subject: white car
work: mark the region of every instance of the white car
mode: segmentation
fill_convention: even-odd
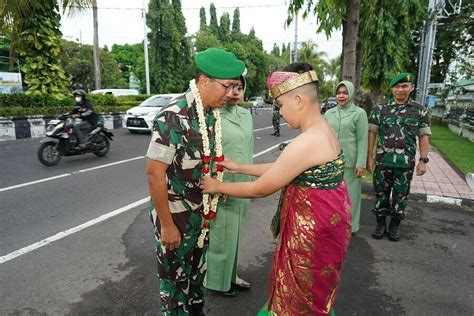
[[[108,95],[119,96],[134,95],[138,95],[139,93],[139,91],[135,89],[97,89],[99,90],[95,90],[91,91],[91,94],[97,94]]]
[[[258,97],[252,97],[247,100],[253,104],[253,107],[258,108],[263,107],[265,106],[264,97],[260,96],[256,96]]]
[[[129,132],[144,131],[151,131],[153,126],[153,121],[156,115],[162,108],[173,100],[182,94],[158,94],[150,97],[137,106],[130,109],[126,111],[125,122],[126,120],[126,127]]]

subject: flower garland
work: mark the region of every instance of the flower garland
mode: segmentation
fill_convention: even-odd
[[[215,162],[222,162],[224,158],[222,150],[222,134],[220,113],[218,109],[213,109],[213,114],[216,120],[215,125],[215,158],[211,156],[209,139],[207,127],[205,120],[204,109],[200,93],[194,79],[190,81],[190,87],[195,100],[199,124],[199,131],[202,136],[203,146],[203,159],[204,163],[203,172],[204,176],[211,176],[211,169],[210,165],[212,160]],[[214,194],[211,199],[209,194],[203,193],[202,195],[203,211],[202,217],[204,218],[202,225],[202,230],[197,243],[199,248],[203,248],[205,238],[210,228],[209,220],[215,218],[216,216],[219,194]],[[218,181],[222,181],[223,177],[223,167],[217,164],[216,168]]]

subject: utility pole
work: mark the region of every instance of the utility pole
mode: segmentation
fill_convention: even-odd
[[[94,1],[92,5],[93,11],[93,24],[94,34],[93,39],[94,45],[93,54],[94,64],[95,86],[96,90],[101,88],[101,80],[100,57],[99,43],[98,36],[98,22],[97,5],[97,1],[95,0]]]
[[[430,77],[432,58],[436,36],[437,20],[447,16],[459,14],[463,0],[452,1],[448,1],[448,8],[445,0],[429,0],[428,9],[428,17],[423,26],[420,46],[419,63],[417,81],[417,100],[420,104],[425,105],[428,92],[428,88],[430,81]]]
[[[145,66],[146,94],[150,94],[150,79],[149,68],[148,47],[147,31],[146,20],[146,11],[144,1],[143,2],[143,13],[144,35],[144,56]]]
[[[298,62],[297,61],[297,35],[298,31],[297,27],[298,23],[298,13],[296,13],[295,16],[294,23],[295,21],[294,38],[293,48],[290,55],[290,63]]]

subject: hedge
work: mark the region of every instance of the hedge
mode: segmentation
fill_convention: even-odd
[[[21,116],[44,115],[58,115],[70,111],[75,103],[73,97],[62,100],[58,100],[48,96],[36,96],[21,94],[0,94],[0,117]],[[89,94],[87,98],[93,106],[95,111],[101,113],[120,112],[124,112],[128,109],[139,104],[144,100],[150,96],[148,95],[120,96],[116,97],[110,95]]]
[[[57,100],[48,96],[36,96],[21,94],[0,94],[0,117],[25,116],[57,115],[68,112],[75,104],[72,97],[64,100]],[[109,95],[89,94],[87,98],[93,106],[95,111],[99,113],[109,113],[124,112],[130,108],[136,106],[149,97],[149,95],[142,95],[120,96],[116,97]],[[239,105],[248,109],[253,104],[250,102],[240,102]]]

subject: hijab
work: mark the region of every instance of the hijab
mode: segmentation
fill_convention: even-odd
[[[340,110],[343,111],[353,107],[354,106],[353,101],[355,89],[353,84],[349,81],[345,80],[337,84],[334,93],[336,96],[337,91],[341,85],[344,85],[346,88],[348,92],[348,103],[344,106],[337,105]]]

